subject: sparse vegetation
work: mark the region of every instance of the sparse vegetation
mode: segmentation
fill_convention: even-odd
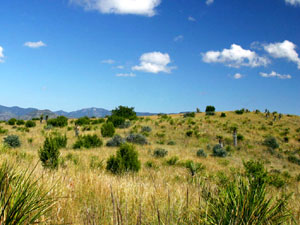
[[[103,144],[102,140],[95,134],[96,135],[89,135],[89,134],[87,135],[79,136],[73,146],[73,149],[78,149],[87,148],[85,149],[101,147]]]
[[[12,148],[16,148],[21,146],[21,142],[20,141],[19,136],[15,135],[10,135],[6,137],[5,137],[3,141],[4,143],[5,144],[10,147]]]

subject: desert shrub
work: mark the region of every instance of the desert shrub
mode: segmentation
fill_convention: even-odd
[[[115,126],[113,127],[121,127],[125,122],[125,118],[120,116],[114,115],[112,115],[108,117],[107,121],[110,122]]]
[[[36,123],[34,121],[30,120],[28,120],[27,122],[26,120],[25,127],[27,128],[31,128],[36,126]]]
[[[226,157],[227,155],[227,151],[218,144],[219,145],[215,145],[213,148],[213,156],[220,157]]]
[[[110,147],[116,147],[120,146],[125,143],[125,140],[119,135],[115,135],[112,139],[107,142],[106,145]]]
[[[176,142],[172,140],[170,141],[168,141],[167,145],[176,145]]]
[[[149,168],[156,168],[159,167],[155,164],[156,163],[150,160],[148,160],[145,164],[146,167]]]
[[[267,146],[268,148],[275,149],[279,147],[279,145],[275,137],[271,136],[267,136],[269,137],[266,137],[263,143],[263,145]]]
[[[243,109],[239,110],[236,110],[235,113],[239,115],[241,115],[246,111]]]
[[[188,112],[183,115],[184,118],[188,118],[191,117],[191,118],[195,117],[195,112]]]
[[[139,171],[141,167],[141,163],[138,158],[138,153],[135,149],[133,145],[127,144],[123,144],[117,152],[115,156],[113,155],[108,158],[107,163],[106,169],[114,174],[119,174],[127,172],[137,172]]]
[[[199,171],[204,170],[205,167],[200,163],[194,163],[192,160],[188,160],[185,164],[185,166],[188,170],[190,173],[193,178]]]
[[[33,143],[33,138],[28,138],[27,141],[30,145],[31,144]]]
[[[59,147],[57,144],[56,140],[53,137],[49,136],[48,138],[47,136],[44,142],[43,147],[40,148],[39,153],[39,157],[41,161],[44,168],[55,169],[57,169],[59,164],[59,158],[60,154]]]
[[[7,134],[8,132],[8,130],[3,128],[3,127],[0,126],[0,134]]]
[[[104,144],[103,143],[102,141],[96,134],[92,135],[91,135],[87,134],[89,135],[79,136],[76,142],[74,143],[73,148],[74,149],[88,148],[86,149],[100,147]]]
[[[164,149],[158,148],[154,150],[153,155],[153,156],[157,158],[161,158],[165,157],[168,153],[168,151]]]
[[[249,160],[251,161],[243,162],[243,163],[245,171],[245,174],[248,179],[251,183],[259,186],[268,181],[268,173],[264,167],[263,163],[259,161]]]
[[[25,123],[25,121],[23,120],[17,120],[16,123],[18,125],[24,125]]]
[[[284,137],[283,141],[287,143],[289,142],[289,137]]]
[[[237,134],[237,140],[239,141],[243,141],[244,140],[244,136],[241,134]]]
[[[186,136],[188,137],[192,137],[193,133],[193,131],[192,130],[188,130],[187,132],[186,130]]]
[[[134,133],[130,134],[126,137],[126,141],[132,143],[137,144],[144,145],[148,144],[148,142],[145,136],[141,134],[137,134]]]
[[[143,132],[150,133],[152,130],[152,128],[148,126],[143,126],[141,130],[141,132]]]
[[[97,119],[91,120],[91,124],[96,125],[96,124],[100,124],[105,122],[105,119],[101,118]]]
[[[215,115],[215,107],[213,106],[207,106],[206,109],[205,113],[206,111],[206,115]]]
[[[21,143],[18,136],[16,135],[10,135],[6,137],[5,137],[3,141],[4,143],[5,144],[10,147],[12,148],[16,148],[21,146]]]
[[[17,120],[14,118],[10,118],[12,119],[9,119],[7,123],[9,123],[7,124],[12,126],[15,125]]]
[[[113,136],[115,132],[115,130],[114,126],[112,122],[106,122],[108,123],[104,123],[101,128],[101,133],[103,137],[113,137]]]
[[[59,116],[59,117],[51,119],[48,119],[47,121],[47,125],[52,125],[54,127],[64,127],[68,125],[68,118],[67,118],[64,116]]]
[[[227,116],[226,115],[223,111],[220,116],[221,117],[223,118]]]
[[[89,125],[91,121],[89,118],[90,117],[84,116],[86,117],[82,117],[80,118],[75,121],[75,125],[81,126],[84,125]]]
[[[179,158],[176,156],[174,156],[166,160],[166,164],[170,166],[176,165],[177,161],[178,163]]]
[[[0,167],[0,188],[1,198],[0,203],[1,219],[1,224],[6,225],[35,224],[39,223],[42,221],[48,221],[53,214],[52,210],[54,205],[56,201],[54,197],[51,193],[49,189],[46,189],[44,185],[39,185],[39,180],[33,177],[33,171],[25,170],[21,171],[17,171],[17,169],[8,165],[8,163],[3,163]]]
[[[288,161],[292,163],[300,165],[300,159],[295,156],[291,155],[289,156],[288,157]]]
[[[118,127],[118,128],[123,129],[129,128],[131,126],[131,122],[129,120],[125,120],[125,122],[119,126]]]
[[[104,160],[100,160],[98,156],[91,156],[90,159],[90,168],[93,169],[102,169],[104,165],[103,164]]]
[[[198,156],[196,157],[201,157],[206,158],[207,156],[207,155],[203,149],[199,149],[196,154]]]

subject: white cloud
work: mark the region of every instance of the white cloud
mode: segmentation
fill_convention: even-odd
[[[176,42],[181,41],[185,38],[184,37],[183,35],[179,35],[175,37],[174,40]]]
[[[102,13],[108,14],[112,13],[117,14],[131,14],[148,16],[150,17],[155,15],[156,13],[155,8],[160,5],[161,1],[162,0],[68,0],[72,3],[74,3],[81,6],[86,10],[96,10]]]
[[[105,59],[107,60],[102,60],[101,63],[106,64],[113,64],[116,62],[114,60],[110,59]]]
[[[171,73],[172,69],[175,69],[175,67],[168,67],[168,64],[171,62],[169,54],[166,53],[164,54],[160,52],[149,52],[151,53],[146,53],[141,56],[140,59],[140,65],[132,67],[132,70],[141,71],[151,73],[158,73],[160,72]]]
[[[285,0],[286,3],[291,5],[295,6],[299,5],[300,7],[300,0]]]
[[[285,42],[279,43],[281,42],[276,43],[272,43],[264,46],[265,51],[267,51],[272,57],[277,58],[285,58],[297,64],[298,65],[298,69],[300,69],[300,59],[298,54],[295,49],[296,49],[297,46],[293,43],[287,40],[283,41]]]
[[[3,57],[4,59],[4,55],[3,51],[4,51],[3,47],[0,46],[0,63],[3,63],[4,62]]]
[[[206,4],[209,5],[213,3],[215,1],[213,0],[206,0]]]
[[[260,76],[267,78],[278,77],[276,78],[283,79],[291,79],[292,77],[292,76],[288,74],[286,75],[282,75],[278,73],[277,73],[274,71],[272,71],[272,72],[268,74],[269,73],[264,73],[262,72],[261,71]]]
[[[188,19],[190,21],[195,22],[197,20],[191,16],[189,16]]]
[[[28,42],[24,43],[24,46],[31,48],[36,48],[45,47],[46,45],[44,42],[40,41],[36,42]]]
[[[119,65],[115,67],[118,69],[122,69],[126,68],[122,65]]]
[[[133,77],[137,76],[133,73],[119,73],[115,75],[118,77]]]
[[[269,59],[265,57],[261,57],[257,55],[254,51],[248,50],[243,49],[240,45],[232,44],[230,49],[224,49],[221,51],[209,51],[201,55],[203,56],[203,61],[207,63],[222,63],[230,67],[233,67],[238,68],[242,66],[255,67],[261,66],[265,66],[269,63]]]
[[[241,75],[243,74],[237,73],[232,77],[235,79],[240,79],[245,76]]]

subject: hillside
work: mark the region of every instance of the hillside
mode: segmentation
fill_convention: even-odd
[[[106,162],[111,155],[115,154],[117,147],[109,147],[105,145],[111,138],[107,137],[101,137],[100,129],[102,124],[80,126],[80,134],[96,134],[105,144],[101,147],[77,150],[72,148],[77,139],[74,132],[74,120],[69,120],[67,128],[50,128],[38,123],[36,127],[32,128],[27,131],[19,126],[13,127],[2,122],[0,130],[8,132],[0,132],[0,140],[10,134],[17,134],[21,140],[21,147],[14,149],[9,149],[0,145],[0,162],[8,161],[23,168],[31,168],[38,163],[35,173],[49,187],[56,183],[55,192],[61,197],[55,207],[55,214],[52,223],[82,224],[206,224],[200,219],[207,204],[204,195],[208,189],[211,195],[219,195],[215,188],[222,187],[244,173],[243,162],[253,159],[262,162],[268,171],[269,181],[267,189],[269,197],[279,197],[283,194],[293,193],[289,200],[289,204],[296,221],[300,223],[300,195],[299,190],[300,172],[300,117],[293,115],[284,115],[279,119],[278,113],[275,120],[272,114],[267,118],[264,113],[246,112],[240,115],[233,112],[224,112],[227,117],[221,117],[221,111],[212,116],[207,116],[203,113],[197,113],[195,117],[184,117],[183,114],[139,117],[138,120],[132,122],[130,127],[123,129],[117,128],[115,132],[125,139],[130,133],[140,133],[146,137],[148,144],[144,145],[135,144],[141,163],[141,169],[137,174],[114,175],[106,171]],[[38,151],[43,144],[45,137],[52,132],[66,134],[68,140],[67,147],[61,150],[59,169],[51,172],[43,169],[38,159]],[[226,157],[213,156],[213,149],[218,144],[220,139],[227,153]],[[187,161],[201,166],[193,177],[186,167]],[[279,146],[273,148],[267,147],[264,143],[268,136],[274,137]],[[234,147],[232,127],[237,127],[238,146]],[[163,149],[169,153],[163,157],[155,157],[154,150]],[[207,157],[196,154],[201,148]]]

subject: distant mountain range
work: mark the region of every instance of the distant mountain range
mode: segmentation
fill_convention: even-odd
[[[62,110],[53,112],[49,110],[41,110],[34,108],[23,108],[15,106],[13,107],[0,106],[0,120],[9,120],[10,118],[14,118],[28,120],[34,118],[38,118],[42,115],[48,115],[50,119],[51,118],[54,118],[58,116],[64,116],[70,118],[78,118],[86,116],[91,117],[104,117],[111,114],[111,112],[112,111],[101,108],[94,108],[96,107],[82,109],[80,110],[69,112],[62,111]],[[157,113],[137,112],[138,117],[139,116],[143,116],[154,115]]]

